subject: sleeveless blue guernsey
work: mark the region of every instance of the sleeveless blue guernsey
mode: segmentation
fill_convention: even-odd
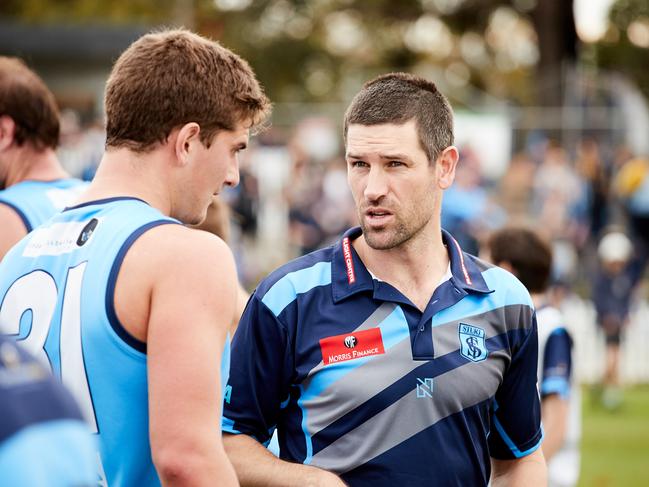
[[[72,203],[87,186],[86,182],[73,178],[50,181],[22,181],[0,192],[0,202],[12,208],[21,218],[28,232],[40,225],[53,215],[59,212]]]
[[[91,429],[98,433],[101,460],[100,475],[109,487],[138,485],[144,487],[161,485],[152,461],[149,441],[146,344],[132,337],[122,326],[116,316],[113,300],[116,279],[124,256],[136,239],[148,230],[158,225],[179,223],[139,200],[131,198],[113,198],[83,204],[63,211],[26,237],[10,251],[0,265],[0,329],[14,335],[43,360],[50,363],[53,370],[73,392]],[[227,368],[229,360],[229,343],[226,344],[222,365],[224,369],[223,388],[227,382]]]

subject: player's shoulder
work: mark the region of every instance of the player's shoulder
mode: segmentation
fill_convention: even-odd
[[[222,263],[224,259],[229,261],[233,259],[230,249],[222,239],[210,233],[170,222],[171,224],[158,225],[146,231],[133,246],[135,252],[146,252],[155,260],[166,263],[166,267],[204,266]]]
[[[324,284],[331,280],[331,263],[333,256],[333,246],[329,246],[315,251],[292,260],[278,267],[259,283],[255,292],[256,297],[262,298],[272,290],[276,291],[280,288],[284,288],[293,291],[303,282],[316,280]]]

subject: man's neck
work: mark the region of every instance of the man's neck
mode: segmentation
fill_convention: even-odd
[[[137,198],[141,199],[164,214],[169,215],[171,211],[170,194],[163,188],[167,187],[163,180],[166,176],[159,163],[160,155],[156,152],[140,154],[126,149],[109,149],[105,153],[99,165],[95,176],[88,190],[83,196],[80,202],[84,202],[120,196]]]
[[[69,177],[69,174],[62,167],[53,149],[49,148],[38,150],[27,144],[17,150],[9,167],[5,184],[8,187],[26,180],[43,181],[50,181]]]
[[[372,249],[361,235],[353,244],[359,256],[369,271],[379,279],[392,285],[398,289],[406,296],[421,310],[425,309],[429,300],[449,266],[449,258],[447,250],[443,243],[441,235],[441,229],[439,225],[434,229],[420,234],[401,246],[386,250]]]

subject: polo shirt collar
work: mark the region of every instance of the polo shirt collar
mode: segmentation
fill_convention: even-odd
[[[336,303],[359,292],[374,291],[373,279],[351,243],[363,233],[359,226],[348,230],[339,241],[334,244],[331,266],[333,300]],[[455,239],[446,231],[442,229],[442,239],[448,251],[452,276],[451,280],[455,286],[468,292],[479,293],[488,293],[493,292],[487,286],[480,270],[471,258],[464,253]]]

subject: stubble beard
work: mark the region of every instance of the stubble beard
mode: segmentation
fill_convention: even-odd
[[[364,238],[369,247],[375,250],[391,250],[402,246],[420,232],[424,225],[417,225],[409,227],[408,225],[399,219],[394,225],[389,225],[379,229],[375,229],[365,225],[361,218],[361,227]]]

